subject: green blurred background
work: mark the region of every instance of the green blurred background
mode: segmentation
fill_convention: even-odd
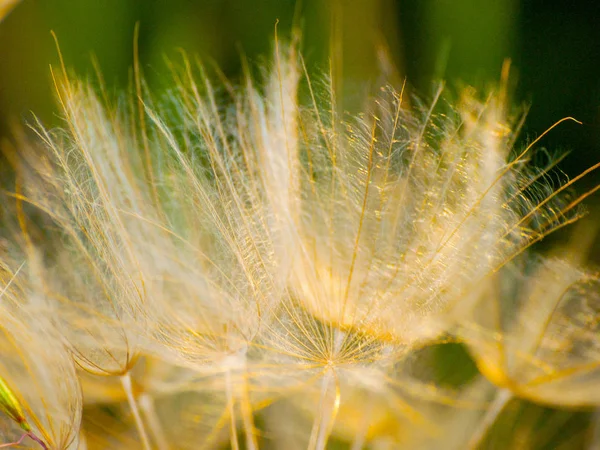
[[[93,76],[91,55],[95,55],[108,86],[117,89],[126,86],[133,59],[133,35],[136,22],[140,23],[139,53],[144,73],[152,85],[167,73],[164,57],[177,58],[179,47],[207,61],[215,61],[233,80],[239,74],[241,52],[254,62],[268,58],[277,19],[280,35],[288,35],[293,24],[300,25],[303,35],[303,51],[311,71],[328,70],[329,52],[333,50],[334,70],[341,83],[345,107],[351,109],[369,89],[385,80],[398,84],[406,77],[413,90],[426,99],[432,95],[433,80],[445,78],[451,88],[462,82],[483,88],[498,80],[503,60],[512,59],[512,74],[516,86],[515,101],[532,105],[521,139],[530,141],[562,117],[573,116],[584,122],[582,126],[566,122],[544,139],[542,145],[554,151],[572,150],[561,167],[571,177],[600,160],[600,3],[538,0],[112,0],[22,0],[0,24],[0,135],[7,135],[11,122],[31,120],[31,110],[47,124],[57,123],[48,66],[57,62],[57,54],[50,30],[56,31],[66,63],[79,74]],[[588,187],[599,183],[600,177],[591,176],[586,182]]]

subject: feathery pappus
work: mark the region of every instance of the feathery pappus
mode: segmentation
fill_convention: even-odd
[[[591,192],[575,197],[569,190],[581,177],[556,183],[554,159],[541,168],[530,161],[541,136],[522,149],[514,146],[522,117],[512,117],[504,82],[483,101],[469,88],[453,104],[440,89],[429,107],[407,106],[405,89],[384,88],[354,117],[338,111],[331,81],[309,77],[296,45],[276,44],[271,66],[258,81],[247,70],[241,84],[213,80],[204,67],[184,57],[180,64],[170,63],[174,86],[165,98],[151,95],[136,63],[132,92],[115,100],[106,91],[68,75],[64,67],[53,73],[65,126],[51,130],[36,122],[34,138],[21,137],[15,146],[5,145],[5,154],[16,170],[16,182],[4,192],[1,295],[6,346],[0,357],[0,434],[9,446],[24,433],[45,449],[296,449],[461,449],[485,445],[488,432],[511,397],[558,406],[596,405],[592,384],[583,382],[597,364],[597,276],[572,262],[528,254],[532,245],[581,216],[579,205]],[[434,353],[448,344],[472,353],[472,371],[450,384],[441,374]],[[577,397],[561,399],[568,379],[577,384]]]

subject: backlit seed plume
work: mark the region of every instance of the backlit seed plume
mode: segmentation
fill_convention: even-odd
[[[502,90],[481,104],[467,90],[456,109],[435,103],[423,112],[411,113],[402,108],[402,94],[392,91],[381,97],[370,113],[345,123],[315,106],[303,119],[305,138],[301,144],[302,166],[301,213],[297,226],[301,242],[295,256],[290,285],[295,295],[314,316],[345,328],[356,328],[384,339],[390,338],[406,343],[438,334],[450,324],[451,312],[476,285],[528,246],[573,217],[573,210],[564,212],[543,181],[544,170],[537,173],[527,167],[531,147],[515,151],[512,147],[515,137]]]
[[[30,446],[52,450],[74,450],[78,448],[79,425],[81,420],[82,399],[74,364],[61,339],[48,318],[38,316],[28,310],[28,304],[35,300],[27,297],[36,295],[22,278],[26,275],[7,264],[0,262],[0,349],[0,441],[0,445],[17,442]]]
[[[599,406],[600,400],[595,389],[600,372],[600,350],[598,336],[598,314],[600,310],[600,280],[598,276],[572,263],[552,258],[528,257],[512,263],[499,272],[475,294],[480,299],[470,316],[465,314],[460,332],[472,353],[481,373],[499,388],[495,398],[472,438],[469,448],[477,448],[512,398],[519,398],[545,405],[568,407]]]
[[[597,275],[567,262],[553,259],[533,259],[498,274],[496,281],[487,285],[472,322],[465,323],[467,341],[483,374],[499,387],[511,391],[513,395],[544,404],[572,406],[599,405],[600,398],[590,386],[595,386],[597,378],[600,374],[600,342],[598,338],[598,314],[600,310],[600,280]],[[568,396],[563,395],[565,391],[569,392]]]
[[[144,287],[139,268],[139,255],[131,250],[126,230],[116,215],[116,201],[109,199],[115,192],[107,192],[96,167],[92,166],[88,149],[102,141],[102,146],[95,147],[101,152],[116,151],[117,136],[107,136],[112,132],[100,110],[88,101],[86,113],[79,114],[81,106],[72,99],[65,113],[70,114],[70,129],[76,140],[72,142],[44,130],[39,129],[40,137],[48,146],[48,154],[40,158],[23,148],[22,177],[26,179],[24,196],[17,194],[17,205],[30,201],[47,213],[56,225],[42,231],[46,248],[35,247],[27,233],[36,231],[32,223],[20,222],[24,237],[22,247],[29,260],[30,271],[34,272],[38,282],[36,287],[45,298],[43,313],[53,315],[78,362],[84,369],[97,374],[120,375],[128,372],[135,362],[137,334],[132,330],[141,316],[139,306],[144,300]],[[128,186],[107,180],[110,185],[122,190]],[[28,177],[31,170],[36,170],[37,177]],[[78,145],[81,152],[73,151],[72,145]],[[72,95],[72,90],[65,90],[65,95]]]
[[[270,438],[263,435],[260,423],[276,424],[297,416],[306,424],[300,446],[315,450],[327,449],[331,439],[352,440],[352,449],[413,446],[461,448],[490,385],[466,382],[458,388],[420,379],[410,371],[412,355],[447,338],[457,329],[481,330],[472,311],[486,312],[480,293],[489,292],[499,271],[545,235],[577,218],[582,197],[569,198],[564,193],[580,176],[556,188],[556,180],[548,180],[556,160],[537,168],[529,164],[539,138],[524,148],[514,148],[520,118],[511,116],[507,102],[505,70],[500,88],[481,101],[472,90],[465,90],[455,105],[448,104],[440,87],[430,106],[407,109],[404,89],[384,88],[356,118],[338,112],[332,83],[311,80],[295,45],[276,45],[270,69],[258,81],[247,70],[240,85],[214,81],[206,69],[183,58],[182,64],[170,63],[174,85],[164,99],[151,95],[136,64],[132,93],[115,101],[101,88],[68,77],[64,69],[53,73],[64,121],[63,129],[48,130],[38,123],[33,127],[43,151],[27,145],[6,154],[18,170],[14,192],[7,194],[15,204],[16,245],[25,260],[33,301],[13,302],[26,312],[22,335],[36,331],[39,313],[51,324],[80,367],[90,374],[122,376],[125,396],[115,393],[110,381],[82,377],[89,396],[83,426],[91,448],[130,448],[140,435],[144,448],[216,448],[228,440],[232,449],[257,449]],[[559,319],[543,290],[559,291],[578,286],[579,272],[544,263],[502,303],[510,307],[529,297],[531,306],[516,309],[515,346],[536,345],[534,330],[542,330],[548,318]],[[578,361],[593,354],[592,330],[575,324],[586,320],[588,304],[572,293],[575,316],[563,315],[542,347],[549,351],[561,342],[577,342]],[[541,379],[548,367],[567,367],[552,352],[509,367],[516,379]],[[25,395],[20,384],[0,373],[3,412],[18,426],[26,409],[8,394]],[[489,368],[498,365],[482,331],[469,342],[482,372],[498,385],[505,381]],[[551,395],[537,386],[527,398]],[[59,390],[53,406],[71,399]],[[389,426],[401,424],[411,433],[392,432]],[[66,364],[61,353],[45,355]],[[56,439],[38,427],[42,440]],[[272,444],[285,433],[273,433]]]

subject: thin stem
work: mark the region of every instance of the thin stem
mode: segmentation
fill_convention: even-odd
[[[479,423],[467,446],[468,450],[475,450],[483,440],[489,431],[490,428],[500,415],[500,414],[513,396],[511,391],[507,389],[499,389],[494,399],[490,405],[482,419]]]
[[[129,405],[132,411],[138,432],[142,441],[143,446],[144,450],[151,450],[151,448],[146,430],[142,420],[140,414],[138,407],[133,394],[131,378],[129,373],[127,373],[120,377],[121,382],[125,393],[127,397]]]
[[[321,394],[319,404],[319,410],[317,415],[314,420],[308,448],[311,450],[325,450],[337,412],[339,404],[339,396],[335,385],[334,374],[329,370],[324,374],[321,385]],[[336,391],[332,393],[332,389],[335,389]]]
[[[44,450],[48,450],[48,448],[46,444],[32,432],[27,433],[28,437],[38,443]]]
[[[258,444],[254,430],[255,431],[252,407],[249,396],[247,377],[244,381],[241,391],[239,394],[240,405],[242,420],[246,438],[246,446],[247,450],[258,450]]]
[[[227,404],[230,420],[230,437],[232,450],[240,450],[239,445],[237,434],[236,418],[235,411],[235,398],[233,392],[233,384],[231,378],[231,373],[228,369],[225,373],[226,390],[227,400]]]
[[[2,444],[1,443],[0,448],[5,448],[15,446],[21,444],[22,441],[27,437],[28,437],[38,443],[44,450],[48,450],[48,448],[46,444],[32,432],[27,432],[22,435],[17,441],[9,443]]]
[[[146,394],[142,394],[138,400],[145,419],[150,427],[150,431],[152,438],[159,450],[168,450],[171,449],[164,433],[162,425],[156,413],[154,405],[154,401],[150,395]]]

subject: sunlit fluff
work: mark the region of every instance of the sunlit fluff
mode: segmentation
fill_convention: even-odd
[[[33,293],[44,300],[33,310],[50,316],[78,365],[89,373],[121,376],[128,381],[140,354],[193,373],[168,395],[149,389],[142,394],[157,397],[167,410],[183,399],[198,398],[194,416],[210,421],[210,429],[199,441],[208,448],[218,445],[227,427],[232,449],[240,448],[239,427],[250,450],[259,447],[254,414],[283,398],[300,411],[313,404],[306,444],[311,449],[325,449],[331,434],[354,435],[357,443],[377,438],[367,417],[357,426],[336,424],[363,394],[387,416],[407,418],[410,428],[427,422],[408,398],[448,404],[457,397],[414,379],[402,370],[406,356],[464,324],[480,299],[480,286],[491,282],[497,271],[551,231],[576,219],[581,198],[567,199],[551,187],[546,179],[555,162],[534,170],[528,163],[535,144],[514,150],[517,124],[508,113],[504,86],[482,102],[468,89],[453,107],[445,102],[439,89],[430,107],[409,109],[404,90],[383,89],[360,116],[349,118],[337,111],[332,83],[311,81],[294,47],[276,50],[271,69],[261,83],[247,73],[241,86],[214,84],[202,67],[195,67],[186,59],[173,70],[175,85],[165,100],[151,97],[137,70],[132,95],[115,102],[102,90],[54,73],[65,122],[64,129],[49,131],[38,124],[34,128],[46,152],[41,156],[32,148],[10,155],[20,170],[14,194],[28,272],[37,283]],[[36,245],[34,228],[21,211],[25,203],[52,224],[40,232],[48,242]],[[151,446],[140,417],[136,423],[147,449]],[[129,385],[129,403],[136,405]],[[162,419],[184,430],[183,424]]]
[[[82,402],[81,391],[75,371],[75,366],[60,337],[52,325],[50,318],[35,316],[35,303],[39,301],[24,279],[18,277],[19,268],[9,266],[0,260],[0,316],[2,320],[0,326],[0,373],[3,398],[9,390],[14,397],[13,408],[18,414],[9,414],[14,421],[8,426],[2,426],[0,433],[0,444],[16,441],[20,434],[23,445],[38,445],[49,450],[73,450],[78,448],[78,441]],[[1,409],[3,414],[7,412],[5,403]],[[29,442],[22,437],[30,438]]]

